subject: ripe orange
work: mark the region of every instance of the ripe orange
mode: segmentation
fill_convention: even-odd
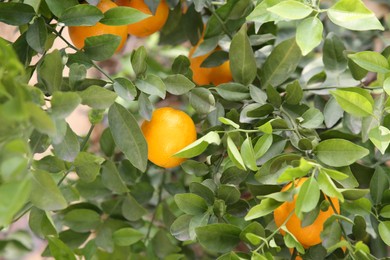
[[[167,20],[169,12],[169,7],[165,0],[161,0],[154,15],[147,18],[138,22],[128,25],[128,34],[133,35],[140,37],[144,37],[152,34],[158,31],[163,27]],[[126,6],[134,8],[141,11],[146,14],[152,14],[152,13],[148,6],[144,2],[143,0],[117,0],[117,4],[120,6]]]
[[[119,26],[113,26],[107,25],[100,23],[98,23],[92,26],[69,26],[69,35],[73,43],[76,47],[80,49],[84,47],[84,42],[87,37],[96,36],[104,34],[111,34],[116,35],[121,37],[121,41],[119,45],[116,50],[117,53],[124,45],[127,38],[127,25]],[[103,13],[112,8],[117,7],[115,3],[110,0],[101,0],[97,6],[97,8],[103,12]]]
[[[320,235],[323,229],[323,224],[328,218],[334,214],[333,208],[329,207],[327,211],[321,211],[314,222],[310,225],[303,227],[301,221],[294,212],[288,221],[287,220],[286,226],[289,232],[293,234],[296,238],[303,246],[305,248],[321,243]],[[274,211],[274,219],[277,226],[280,227],[285,221],[288,217],[291,212],[294,211],[297,197],[297,193],[294,197],[293,201],[289,201],[285,202]],[[337,198],[330,198],[331,201],[335,207],[337,212],[340,212],[339,202]],[[300,187],[308,178],[303,178],[295,181],[295,186]],[[284,191],[291,187],[292,183],[290,183],[281,190]],[[285,232],[282,229],[281,232],[284,235]],[[325,196],[328,201],[330,199]]]
[[[196,84],[201,85],[213,84],[217,86],[217,85],[229,82],[233,80],[230,68],[230,62],[226,61],[220,65],[216,67],[207,68],[205,67],[201,67],[202,62],[213,52],[196,57],[192,57],[197,48],[201,43],[204,39],[201,39],[198,44],[190,49],[189,53],[190,67],[193,73],[193,80]],[[218,46],[214,51],[218,50],[219,48]]]
[[[155,164],[164,168],[171,168],[180,165],[185,159],[183,158],[173,157],[173,154],[195,141],[197,136],[194,122],[185,112],[168,107],[164,107],[155,110],[152,115],[151,121],[144,121],[141,127],[141,129],[144,135],[148,145],[148,159]]]

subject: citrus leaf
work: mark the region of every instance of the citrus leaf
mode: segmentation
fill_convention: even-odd
[[[146,171],[147,160],[148,156],[147,149],[147,144],[144,136],[136,120],[132,114],[122,106],[116,103],[115,103],[109,108],[108,117],[109,124],[113,138],[117,146],[125,155],[128,160],[138,169],[142,171]]]
[[[361,0],[340,0],[327,10],[328,18],[334,23],[345,28],[352,30],[362,31],[369,30],[384,30],[384,28],[376,17],[375,14],[368,9]]]
[[[369,154],[369,150],[344,139],[331,139],[320,142],[319,144],[314,150],[315,153],[319,160],[328,165],[336,167],[340,167],[349,165]]]

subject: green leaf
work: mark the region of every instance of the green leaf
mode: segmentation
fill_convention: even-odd
[[[140,75],[144,75],[147,69],[147,54],[146,50],[144,46],[141,46],[135,50],[131,53],[131,64],[134,71],[137,76]]]
[[[100,223],[100,216],[96,211],[89,209],[75,209],[66,213],[63,220],[65,225],[67,226],[71,229],[77,232],[88,232],[88,231],[96,229]]]
[[[237,129],[241,128],[240,127],[239,124],[238,124],[231,120],[227,118],[223,117],[219,117],[218,120],[222,123],[226,125],[229,125]]]
[[[45,1],[47,5],[50,10],[55,16],[60,17],[63,11],[64,11],[70,7],[74,6],[78,4],[78,1],[76,0],[45,0]]]
[[[170,75],[163,79],[164,83],[166,86],[168,92],[174,95],[182,95],[189,92],[192,89],[196,86],[193,82],[183,75],[179,74],[175,74],[177,75]]]
[[[80,150],[80,146],[77,135],[73,132],[71,128],[67,125],[65,137],[57,143],[58,142],[53,142],[54,152],[56,156],[65,161],[72,162],[76,157]]]
[[[373,72],[382,73],[386,73],[390,72],[390,67],[389,63],[385,57],[379,53],[378,52],[370,51],[362,51],[364,52],[360,52],[353,54],[349,54],[348,57],[349,58],[362,68],[369,71]]]
[[[76,258],[74,254],[70,248],[64,243],[59,239],[55,237],[51,236],[47,236],[46,239],[48,240],[50,252],[53,257],[57,260],[76,260]]]
[[[129,190],[120,175],[116,167],[115,163],[110,160],[108,160],[103,164],[102,169],[102,174],[101,172],[102,178],[102,182],[104,186],[105,186],[114,192],[118,194],[122,194],[128,192],[129,192]]]
[[[14,25],[17,26],[29,23],[35,15],[35,12],[32,6],[26,4],[20,3],[13,3],[9,2],[5,3],[1,2],[3,3],[0,3],[0,21],[10,25]]]
[[[67,203],[53,179],[48,172],[46,172],[41,170],[37,170],[32,173],[32,182],[30,198],[33,205],[43,210],[59,210],[63,209],[67,207]]]
[[[133,101],[137,95],[137,91],[135,86],[130,80],[126,78],[120,77],[121,78],[116,78],[115,77],[113,86],[116,93],[122,98],[127,101]]]
[[[374,102],[372,98],[366,90],[357,88],[344,88],[342,89],[337,89],[330,92],[335,98],[338,103],[342,108],[344,110],[354,116],[359,117],[363,117],[371,115],[373,112],[373,106]]]
[[[12,222],[13,218],[23,206],[27,201],[29,197],[31,188],[31,183],[29,178],[25,178],[21,181],[12,181],[0,184],[0,197],[5,199],[0,200],[0,227],[6,227]]]
[[[86,65],[77,63],[72,63],[69,67],[69,88],[72,90],[79,89],[82,85],[86,77],[87,70]]]
[[[62,63],[62,58],[59,50],[57,49],[50,53],[45,55],[42,61],[38,64],[37,71],[38,83],[42,85],[46,91],[46,92],[50,94],[57,90],[60,90],[62,82],[62,74],[64,66]]]
[[[43,54],[45,50],[45,45],[47,37],[47,30],[45,21],[42,17],[38,17],[40,18],[35,19],[34,23],[31,25],[29,27],[26,34],[26,40],[30,47],[40,54]]]
[[[319,187],[326,195],[330,197],[334,197],[338,198],[341,202],[344,202],[344,198],[342,194],[330,178],[327,174],[322,171],[319,172],[317,179],[319,186]]]
[[[38,132],[45,134],[51,135],[52,136],[56,134],[56,127],[51,117],[43,110],[38,106],[32,103],[27,103],[27,105],[26,106],[30,115],[30,119],[32,124]]]
[[[132,228],[124,228],[116,230],[113,234],[113,240],[116,245],[121,246],[129,246],[139,241],[144,237],[143,233],[139,232],[139,231]]]
[[[370,130],[369,134],[369,138],[371,141],[379,151],[383,154],[384,154],[390,143],[390,130],[387,128],[383,126],[379,126]]]
[[[383,88],[387,95],[390,95],[390,77],[388,77],[384,80],[383,84]]]
[[[238,201],[239,201],[241,194],[240,192],[235,186],[231,185],[220,185],[218,188],[217,192],[216,197],[223,200],[227,205],[230,205],[235,203]]]
[[[259,3],[252,12],[248,15],[246,19],[249,21],[253,21],[259,23],[265,23],[270,21],[274,21],[277,22],[283,20],[283,18],[267,10],[269,8],[283,2],[283,0],[264,0]]]
[[[370,30],[384,30],[384,28],[376,17],[375,14],[368,9],[361,0],[340,0],[331,7],[327,12],[329,18],[333,23],[351,30],[363,31]]]
[[[81,99],[81,104],[89,106],[95,109],[105,109],[109,107],[114,103],[116,98],[117,98],[117,94],[114,92],[106,89],[102,87],[95,85],[91,85],[93,86],[90,86],[86,89],[78,93],[82,100]]]
[[[171,233],[177,240],[182,241],[187,241],[191,239],[189,231],[189,226],[193,216],[184,214],[184,215],[179,216],[172,224],[170,228],[170,231]]]
[[[209,173],[209,169],[207,165],[204,163],[193,160],[187,160],[180,165],[183,170],[190,175],[203,176]]]
[[[304,20],[299,24],[297,28],[296,39],[297,43],[300,48],[302,52],[302,55],[305,56],[309,53],[316,47],[320,44],[322,40],[323,28],[322,22],[316,17],[309,17]],[[298,3],[300,2],[295,2]]]
[[[166,92],[166,87],[164,83],[161,79],[161,78],[152,74],[148,74],[145,79],[137,79],[135,83],[137,88],[143,92],[147,94],[154,95],[156,95],[163,99],[165,98]]]
[[[344,198],[348,200],[358,200],[366,196],[370,191],[369,189],[340,189],[342,193]]]
[[[230,224],[220,223],[215,224],[211,224],[201,227],[196,228],[196,234],[200,244],[204,247],[213,252],[220,252],[220,253],[229,251],[233,249],[237,244],[240,241],[239,236],[241,232],[240,228],[237,227]]]
[[[242,157],[236,146],[230,136],[228,136],[227,139],[227,149],[229,158],[230,158],[237,168],[241,169],[246,170],[246,168]]]
[[[264,155],[269,149],[271,146],[273,141],[273,137],[272,134],[265,134],[259,138],[255,145],[254,150],[256,159],[258,159]]]
[[[297,20],[302,19],[306,17],[312,13],[313,9],[309,6],[297,1],[292,0],[288,0],[279,3],[267,9],[268,11],[273,13],[288,20]]]
[[[212,205],[214,204],[215,199],[214,190],[213,192],[210,188],[203,184],[196,182],[192,182],[189,186],[191,194],[192,193],[198,195],[203,198],[206,202],[207,204]],[[222,185],[221,186],[222,188]]]
[[[304,112],[301,117],[302,117],[303,121],[301,122],[300,123],[301,126],[305,128],[316,128],[320,126],[323,122],[324,120],[324,116],[321,112],[321,111],[315,108],[310,108]]]
[[[292,83],[287,85],[286,90],[285,102],[288,104],[293,105],[298,105],[302,99],[303,97],[303,93],[302,88],[297,80]]]
[[[147,156],[147,144],[145,139],[136,120],[132,114],[122,106],[116,103],[114,103],[110,108],[108,114],[108,119],[110,128],[115,142],[118,148],[124,153],[126,157],[135,167],[143,172],[146,170],[148,154]]]
[[[121,6],[119,7],[115,7],[108,10],[104,13],[104,17],[100,21],[100,23],[114,26],[132,24],[140,21],[151,16],[151,15],[145,13],[137,9],[129,7]]]
[[[176,203],[180,210],[187,214],[192,215],[197,215],[202,214],[206,212],[208,208],[206,201],[201,197],[199,195],[188,193],[184,193],[180,194],[177,194],[173,197]]]
[[[250,137],[247,137],[241,146],[241,155],[245,164],[249,169],[253,171],[257,171],[258,169],[256,162],[256,155],[253,147],[252,142]]]
[[[221,141],[219,135],[215,132],[209,132],[204,136],[200,138],[191,144],[185,147],[176,153],[174,156],[184,158],[189,158],[194,157],[204,152],[209,144],[214,144],[219,145]]]
[[[290,76],[295,70],[299,62],[301,57],[301,53],[300,49],[296,43],[295,37],[282,42],[275,47],[267,58],[260,72],[260,76],[263,88],[265,88],[269,85],[276,87],[278,86],[290,77]]]
[[[172,72],[176,74],[182,74],[184,75],[188,73],[190,65],[190,61],[189,58],[183,55],[178,55],[173,62],[172,67]]]
[[[61,15],[58,20],[61,24],[62,23],[67,26],[90,26],[94,25],[105,16],[103,14],[96,6],[83,4],[78,4],[80,5],[75,5],[68,8],[66,10],[61,13]]]
[[[101,164],[103,163],[104,159],[93,154],[85,152],[80,152],[75,159],[74,164],[77,175],[79,176],[82,181],[86,182],[90,182],[94,181],[96,177],[99,173],[100,172]]]
[[[385,192],[389,189],[390,183],[389,179],[388,178],[388,174],[383,168],[379,166],[375,168],[375,171],[371,179],[370,184],[370,195],[375,205],[381,204],[381,202]]]
[[[225,84],[221,84],[215,89],[220,96],[224,99],[228,101],[242,101],[250,98],[248,87],[238,83],[223,83]]]
[[[325,227],[320,235],[322,241],[323,246],[328,249],[335,245],[341,240],[342,236],[342,232],[339,221],[332,219],[328,218],[325,222],[323,226]]]
[[[283,203],[270,198],[266,198],[266,199],[261,200],[260,204],[256,205],[250,209],[246,216],[245,215],[245,220],[247,221],[259,218],[267,215],[271,213]]]
[[[304,182],[300,188],[296,202],[295,211],[296,215],[300,217],[301,218],[303,212],[308,212],[312,210],[316,207],[320,197],[320,191],[319,186],[315,178],[313,177],[310,178]]]
[[[85,40],[85,44],[83,48],[86,55],[88,57],[93,60],[97,61],[101,61],[105,60],[109,58],[114,54],[118,47],[121,41],[121,37],[117,35],[109,34],[101,34],[103,35],[91,36],[86,38]]]
[[[344,180],[348,178],[349,176],[346,174],[342,172],[336,170],[324,168],[321,167],[320,170],[320,172],[322,172],[330,177],[335,180]]]
[[[387,205],[383,207],[380,211],[380,216],[384,218],[390,218],[390,205]]]
[[[128,193],[124,201],[123,202],[121,210],[123,215],[127,220],[132,221],[136,221],[140,219],[141,217],[147,213],[146,209],[145,209],[129,194]]]
[[[146,120],[149,121],[151,120],[154,108],[152,103],[151,103],[149,98],[146,94],[142,93],[140,93],[138,99],[139,110],[139,114]]]
[[[256,102],[262,105],[266,104],[267,99],[267,95],[264,91],[259,88],[252,85],[249,86],[250,93],[250,97]]]
[[[252,48],[250,44],[249,39],[247,35],[247,27],[245,23],[238,32],[233,38],[231,42],[229,54],[230,65],[234,81],[241,83],[244,85],[249,85],[255,79],[257,72],[257,67]]]
[[[390,221],[383,221],[385,222],[380,222],[378,228],[380,237],[382,238],[383,242],[385,242],[389,247],[390,245]]]
[[[328,165],[336,167],[340,167],[349,165],[369,154],[369,150],[344,139],[331,139],[320,142],[319,144],[314,150],[315,153],[319,160]]]
[[[215,101],[214,97],[210,91],[208,89],[200,87],[198,87],[191,90],[189,96],[189,100],[192,107],[199,113],[203,114],[207,114],[211,112],[215,107]]]
[[[56,230],[52,219],[51,218],[50,214],[46,211],[41,210],[36,208],[37,207],[32,207],[32,208],[29,215],[29,226],[34,233],[36,235],[40,237],[40,238],[44,238],[44,236],[51,235],[57,235],[57,231]]]
[[[344,54],[345,48],[343,41],[334,33],[332,32],[327,35],[327,36],[324,43],[323,51],[323,55],[322,59],[326,70],[340,72],[344,71],[346,69],[348,60],[347,59]]]
[[[324,113],[324,121],[327,128],[331,128],[332,127],[343,117],[344,111],[337,102],[335,98],[331,97],[326,104],[324,108],[323,115]]]
[[[59,118],[65,118],[72,113],[81,102],[81,99],[79,95],[73,92],[59,92],[57,91],[53,93],[51,101],[51,107],[53,116]]]
[[[283,227],[282,228],[286,233],[286,235],[284,237],[284,241],[287,247],[290,248],[296,248],[298,252],[302,253],[303,255],[305,252],[305,251],[303,247],[300,243],[295,237],[292,233],[289,232],[287,228]]]

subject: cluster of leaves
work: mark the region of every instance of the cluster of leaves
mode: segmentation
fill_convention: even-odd
[[[264,0],[258,3],[248,0],[230,0],[226,2],[187,1],[188,9],[183,15],[181,3],[172,0],[169,20],[161,31],[160,44],[178,44],[188,40],[193,44],[197,43],[205,22],[204,39],[193,56],[206,54],[220,45],[222,49],[207,58],[202,65],[214,67],[229,59],[234,82],[213,86],[197,86],[193,83],[188,57],[176,56],[170,68],[151,73],[153,60],[144,46],[133,51],[127,64],[132,70],[131,75],[111,76],[101,69],[97,62],[113,57],[120,39],[112,34],[87,38],[84,49],[78,50],[63,37],[64,26],[94,25],[97,21],[110,25],[128,24],[144,19],[145,15],[131,8],[119,7],[102,14],[96,7],[67,0],[28,0],[0,2],[0,21],[19,27],[21,35],[14,43],[0,42],[0,226],[4,229],[28,212],[30,228],[35,235],[48,241],[48,246],[42,254],[59,259],[94,258],[143,259],[271,259],[275,256],[289,258],[288,248],[294,248],[306,259],[342,258],[373,259],[386,256],[386,245],[390,245],[390,179],[386,163],[389,158],[390,130],[390,48],[384,48],[381,53],[372,51],[372,40],[384,27],[371,11],[359,0],[340,0],[333,4],[324,1]],[[138,125],[140,119],[150,119],[155,102],[177,96],[190,111],[200,130],[198,140],[176,154],[189,159],[178,168],[166,170],[147,162],[147,144]],[[333,216],[325,223],[321,244],[305,250],[290,232],[282,238],[270,214],[284,202],[292,199],[298,193],[295,212],[307,226],[314,221],[320,211],[330,206],[324,195],[338,198],[341,203],[341,213]],[[91,129],[85,137],[77,136],[64,119],[80,104],[89,106]],[[21,251],[30,249],[25,232],[9,234],[1,243],[0,250],[7,253],[16,246]],[[95,125],[102,123],[107,116],[107,125],[100,138],[100,152],[88,151],[89,139]],[[300,188],[280,193],[283,184],[305,176],[310,179]],[[87,78],[87,70],[96,68],[104,75],[105,79]],[[63,50],[51,49],[56,37],[68,44]],[[52,149],[52,154],[38,160],[33,155]],[[28,85],[34,71],[39,82],[34,86]],[[39,56],[39,61],[32,65],[33,56]],[[64,67],[69,68],[69,76],[64,76]],[[156,1],[146,1],[152,8]]]

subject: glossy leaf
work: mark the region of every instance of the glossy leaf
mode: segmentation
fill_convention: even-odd
[[[300,60],[301,56],[301,52],[294,38],[283,41],[275,47],[271,53],[266,60],[260,72],[260,76],[263,88],[265,88],[269,85],[275,87],[279,85],[289,78],[290,76],[295,70]]]
[[[344,139],[330,139],[321,142],[315,149],[314,151],[319,160],[328,165],[336,167],[346,166],[351,164],[369,154],[369,150]]]
[[[297,43],[300,48],[302,52],[302,55],[305,56],[309,53],[316,47],[320,44],[322,40],[323,28],[322,22],[316,17],[309,17],[304,20],[299,24],[297,28],[296,39]],[[300,2],[296,2],[294,3],[298,3]]]
[[[99,21],[103,24],[114,26],[124,25],[131,24],[138,22],[146,18],[150,17],[150,15],[143,12],[137,9],[129,7],[123,6],[118,6],[120,7],[115,7],[108,10],[104,13],[104,17]]]
[[[300,2],[292,0],[288,0],[279,3],[267,9],[268,11],[273,13],[279,16],[289,20],[297,20],[302,19],[306,17],[311,14],[312,10],[313,11],[311,7]]]
[[[351,30],[363,31],[366,30],[382,30],[384,29],[376,17],[375,14],[368,9],[361,0],[341,0],[336,3],[329,9],[327,11],[328,16],[333,23]]]
[[[94,25],[100,20],[104,17],[102,12],[95,6],[91,5],[79,4],[80,5],[75,5],[68,8],[64,11],[62,12],[60,17],[59,18],[59,22],[60,22],[67,26],[90,26]]]
[[[206,212],[207,208],[208,208],[206,203],[204,199],[198,195],[189,193],[186,193],[182,194],[176,194],[174,198],[176,203],[180,210],[187,214],[192,215],[198,215],[203,213]]]
[[[242,157],[236,146],[230,136],[228,136],[227,139],[227,149],[229,157],[235,165],[237,168],[241,169],[246,170],[246,168]]]
[[[233,38],[231,44],[229,54],[230,65],[232,73],[233,79],[238,82],[244,85],[249,85],[255,79],[257,71],[256,63],[251,46],[250,47],[249,39],[247,35],[247,29],[245,23],[244,25]]]
[[[219,145],[221,141],[220,137],[219,136],[216,132],[209,132],[204,136],[196,140],[196,141],[177,152],[174,156],[184,158],[189,158],[194,157],[202,153],[206,149],[209,144],[213,144]]]
[[[10,25],[13,25],[17,26],[21,25],[26,24],[31,21],[34,16],[35,16],[35,12],[32,6],[26,4],[9,2],[5,3],[1,2],[3,3],[0,3],[0,21]]]
[[[334,97],[340,106],[347,112],[354,116],[359,117],[363,117],[371,115],[373,112],[373,104],[374,102],[372,98],[365,90],[356,88],[349,88],[345,89],[338,89],[330,92]]]
[[[168,92],[175,95],[182,95],[189,92],[192,88],[193,89],[196,85],[186,77],[185,76],[180,74],[175,74],[177,75],[171,75],[164,79],[163,80]]]
[[[232,250],[240,240],[239,237],[241,230],[237,227],[230,224],[219,223],[217,224],[210,224],[206,226],[196,228],[196,234],[199,240],[200,244],[209,250],[213,252],[226,252]]]
[[[85,105],[87,105],[95,109],[105,109],[111,106],[114,102],[118,95],[114,92],[101,87],[96,85],[93,85],[78,93],[81,98],[81,103]]]
[[[117,35],[109,34],[101,34],[103,35],[91,36],[86,38],[85,41],[85,45],[83,48],[86,55],[88,57],[93,60],[98,61],[102,61],[107,59],[113,56],[121,41],[121,37]]]
[[[130,112],[120,105],[115,102],[110,108],[108,114],[108,119],[113,138],[117,146],[125,155],[130,162],[137,168],[142,171],[145,171],[147,163],[147,144],[145,138],[142,133],[135,118]]]
[[[379,53],[378,52],[370,51],[363,51],[365,52],[360,52],[353,54],[348,55],[348,59],[349,58],[362,68],[369,71],[380,73],[386,73],[390,72],[390,67],[389,63],[385,57]]]

